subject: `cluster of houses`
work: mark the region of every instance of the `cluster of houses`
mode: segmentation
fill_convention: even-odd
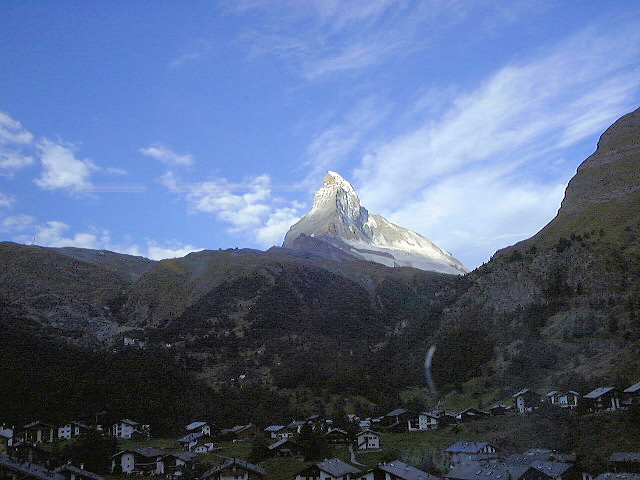
[[[380,417],[360,419],[356,414],[347,415],[351,425],[346,429],[338,428],[331,419],[316,415],[284,425],[268,425],[262,432],[272,442],[267,447],[267,455],[302,458],[303,450],[295,440],[306,428],[325,437],[328,444],[347,446],[352,453],[376,451],[382,449],[381,432],[434,430],[449,425],[497,415],[528,414],[546,405],[571,410],[581,407],[588,412],[616,411],[640,404],[640,382],[621,391],[613,387],[600,387],[583,396],[574,391],[556,391],[540,394],[525,388],[512,395],[512,405],[496,404],[485,411],[471,407],[455,413],[439,409],[420,411],[398,408]],[[111,474],[123,475],[160,476],[171,479],[236,480],[264,479],[267,474],[264,469],[243,459],[216,456],[220,461],[217,465],[208,467],[199,463],[199,454],[216,452],[216,439],[238,441],[253,440],[259,432],[258,427],[252,423],[218,430],[209,422],[195,421],[186,426],[176,445],[181,451],[172,454],[150,446],[123,450],[111,456]],[[60,426],[36,421],[17,429],[3,425],[0,429],[0,480],[104,480],[100,476],[69,464],[50,469],[46,452],[39,448],[39,444],[68,440],[84,435],[92,429],[100,430],[103,435],[121,439],[150,439],[150,426],[125,418],[105,429],[73,420]],[[502,456],[496,447],[485,442],[462,441],[450,446],[444,453],[448,470],[443,480],[575,480],[582,474],[582,480],[593,480],[586,474],[575,472],[575,456],[542,449],[531,450],[521,455]],[[295,475],[294,480],[436,480],[433,475],[398,460],[380,463],[375,468],[365,468],[335,458],[324,460],[303,469]],[[619,452],[610,457],[611,472],[600,476],[595,480],[640,480],[640,452]]]
[[[545,394],[540,394],[528,388],[524,388],[512,395],[513,404],[496,404],[485,410],[470,407],[456,412],[450,412],[438,408],[427,411],[414,411],[403,408],[399,408],[377,418],[367,418],[361,421],[356,415],[349,415],[350,420],[357,421],[360,427],[372,427],[378,430],[387,431],[416,431],[433,430],[453,424],[462,423],[487,417],[511,414],[520,414],[525,415],[535,411],[546,405],[570,411],[582,407],[583,411],[592,413],[609,412],[627,409],[634,405],[640,405],[640,381],[624,390],[620,390],[613,387],[599,387],[583,396],[574,391],[551,391]]]

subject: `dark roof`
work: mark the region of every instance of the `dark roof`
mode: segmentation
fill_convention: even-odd
[[[536,460],[531,463],[532,467],[548,476],[552,478],[557,478],[563,474],[573,466],[570,464],[565,463],[550,461]]]
[[[640,480],[640,474],[632,473],[604,473],[597,476],[594,480]]]
[[[499,463],[476,463],[467,463],[459,465],[451,469],[445,476],[448,478],[458,480],[517,480],[526,472],[533,467],[520,465]]]
[[[637,383],[631,386],[624,390],[625,393],[635,393],[639,391],[640,391],[640,382]]]
[[[480,453],[482,449],[489,445],[487,442],[464,441],[460,441],[450,446],[450,447],[445,450],[450,453]]]
[[[605,394],[615,390],[615,388],[613,387],[599,387],[584,396],[584,398],[589,399],[595,399]]]
[[[640,452],[614,452],[609,459],[610,462],[640,462]]]
[[[61,474],[48,470],[41,466],[28,462],[21,462],[4,454],[0,454],[0,466],[10,470],[24,475],[28,478],[36,478],[40,480],[64,480],[64,478]]]
[[[349,473],[360,473],[360,470],[349,464],[337,458],[332,458],[315,464],[320,470],[325,472],[335,477],[339,477],[345,475]]]
[[[179,452],[166,455],[165,454],[165,458],[168,457],[174,457],[186,462],[194,461],[193,460],[197,455],[197,454],[193,452],[183,451],[184,452]]]
[[[408,410],[403,408],[398,408],[386,414],[385,416],[389,417],[393,416],[397,416],[402,415],[408,412]]]
[[[222,464],[211,468],[204,473],[200,478],[205,479],[215,473],[223,471],[231,466],[236,465],[249,471],[262,475],[266,475],[267,471],[258,466],[241,459],[235,458],[230,458]]]
[[[104,477],[89,471],[82,469],[76,467],[70,464],[66,464],[54,470],[58,473],[67,471],[93,480],[104,480]]]
[[[438,477],[436,477],[428,473],[418,469],[399,460],[394,460],[394,461],[378,465],[378,468],[393,475],[398,478],[405,480],[437,480]]]
[[[116,457],[129,452],[140,455],[147,458],[161,456],[165,455],[164,451],[151,447],[141,447],[136,449],[126,450],[122,450],[111,456]]]

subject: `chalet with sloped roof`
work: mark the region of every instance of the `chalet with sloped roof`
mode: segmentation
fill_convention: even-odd
[[[515,402],[515,406],[519,414],[525,414],[530,413],[540,407],[540,395],[526,387],[513,395]]]
[[[204,435],[211,435],[212,431],[211,423],[201,421],[197,421],[189,424],[190,425],[185,426],[185,430],[187,434],[192,433],[201,433]]]
[[[294,480],[316,480],[320,479],[325,480],[356,480],[362,472],[357,468],[337,458],[331,458],[312,465],[297,473]]]
[[[126,474],[155,475],[164,474],[164,463],[163,459],[165,455],[163,451],[157,449],[152,447],[144,447],[135,449],[120,451],[111,457],[112,461],[111,474]]]
[[[23,432],[23,439],[27,442],[35,444],[42,443],[53,443],[55,439],[55,430],[54,426],[38,420],[23,426],[22,430]]]
[[[198,463],[197,460],[197,456],[195,452],[178,452],[163,456],[164,469],[165,475],[166,475],[176,478],[183,478],[186,476],[191,476],[196,469]]]
[[[269,454],[273,456],[286,457],[298,457],[302,456],[302,447],[298,444],[289,439],[281,439],[272,444],[267,447]]]
[[[416,468],[399,460],[395,460],[390,462],[384,462],[379,464],[374,468],[359,477],[358,480],[375,480],[379,479],[392,480],[438,480],[440,478]]]
[[[228,458],[221,464],[211,468],[201,475],[200,480],[261,480],[266,478],[267,472],[263,468],[241,459],[237,458]]]
[[[381,448],[381,436],[378,432],[368,429],[366,429],[356,434],[356,448],[359,450],[375,450]]]
[[[585,395],[583,398],[585,402],[587,409],[592,412],[615,411],[622,408],[622,392],[613,387],[599,387]]]
[[[489,454],[491,455],[496,453],[496,448],[487,442],[477,441],[459,441],[447,448],[445,451],[447,462],[450,468],[461,463],[466,463],[469,459],[469,455],[484,455]]]
[[[581,396],[578,392],[572,391],[551,391],[544,395],[550,405],[562,408],[574,409],[577,408]]]
[[[78,437],[85,434],[90,431],[91,427],[83,423],[76,421],[71,421],[66,424],[62,425],[57,428],[57,438],[61,440],[66,440]]]

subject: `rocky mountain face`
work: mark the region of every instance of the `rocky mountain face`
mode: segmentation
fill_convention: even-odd
[[[516,362],[522,370],[548,369],[586,377],[614,374],[629,378],[639,374],[640,341],[640,109],[618,119],[601,137],[596,151],[580,165],[575,176],[568,185],[561,207],[553,220],[533,237],[497,252],[489,262],[466,276],[459,290],[454,293],[455,299],[444,311],[442,329],[454,325],[479,325],[494,333],[495,342],[500,345],[506,358]]]
[[[284,239],[283,247],[317,250],[318,246],[298,241],[301,235],[323,241],[343,251],[356,258],[375,262],[388,266],[409,266],[423,270],[454,274],[463,274],[469,271],[449,253],[439,248],[425,237],[390,222],[380,215],[371,214],[360,204],[360,200],[350,183],[334,172],[328,172],[324,178],[322,187],[315,193],[314,201],[311,211],[290,228]]]

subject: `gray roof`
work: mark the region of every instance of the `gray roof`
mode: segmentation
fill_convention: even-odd
[[[573,466],[570,464],[551,461],[536,460],[531,463],[532,467],[539,471],[552,478],[557,478],[563,474]]]
[[[512,396],[514,398],[524,394],[528,392],[529,392],[529,390],[528,388],[524,388]]]
[[[604,473],[597,476],[594,480],[640,480],[640,474],[632,473]]]
[[[452,468],[444,477],[457,480],[518,480],[526,472],[533,467],[527,466],[510,464],[496,463],[465,463]]]
[[[264,431],[269,432],[276,432],[286,427],[282,425],[272,425],[265,428]]]
[[[162,451],[153,447],[142,447],[134,449],[128,451],[130,451],[140,455],[147,458],[166,455],[164,454],[166,453]]]
[[[11,471],[21,474],[26,476],[26,478],[36,478],[40,480],[64,480],[64,476],[58,473],[48,470],[41,466],[28,462],[21,462],[4,454],[0,454],[0,466]]]
[[[610,462],[629,462],[640,463],[640,452],[614,452],[609,459]]]
[[[482,449],[489,445],[487,442],[464,441],[460,441],[452,445],[446,449],[446,452],[453,453],[469,453],[473,454],[476,453],[480,453]]]
[[[547,449],[530,449],[522,455],[515,454],[508,457],[506,461],[507,463],[524,465],[532,465],[534,461],[557,462],[567,464],[575,463],[576,455],[572,453],[560,453]]]
[[[82,469],[76,467],[70,464],[66,464],[54,470],[59,473],[67,471],[93,480],[104,480],[104,477],[89,471]]]
[[[39,420],[38,420],[36,421],[35,421],[23,426],[23,429],[39,426],[39,425],[46,428],[53,428],[53,426],[45,423]]]
[[[589,399],[594,399],[598,398],[603,395],[616,389],[613,387],[599,387],[584,396],[584,398]]]
[[[222,464],[211,468],[204,473],[200,478],[205,479],[210,476],[216,473],[223,471],[231,466],[236,465],[249,471],[262,475],[266,475],[267,471],[258,466],[241,459],[237,458],[230,458]]]
[[[197,421],[198,422],[193,422],[186,426],[185,429],[188,430],[192,430],[209,424],[207,422]]]
[[[204,436],[204,434],[200,432],[195,432],[186,435],[178,440],[179,443],[188,443],[199,438]]]
[[[386,414],[385,416],[389,417],[393,416],[397,416],[402,415],[408,412],[408,410],[403,408],[398,408]]]
[[[405,480],[437,480],[438,477],[436,477],[428,473],[418,469],[399,460],[394,460],[394,461],[377,465],[378,468],[393,475],[398,478]]]
[[[139,423],[135,421],[126,418],[124,419],[123,419],[116,423],[125,423],[131,425],[139,425]]]
[[[339,477],[345,475],[349,473],[360,473],[360,470],[349,464],[337,458],[332,458],[315,464],[320,470],[325,472],[335,477]]]
[[[624,390],[625,393],[635,393],[639,391],[640,391],[640,382],[637,383],[631,386]]]

